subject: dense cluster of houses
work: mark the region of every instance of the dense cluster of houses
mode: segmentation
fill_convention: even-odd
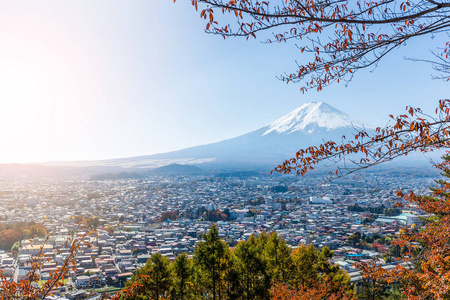
[[[5,275],[19,281],[27,275],[32,257],[41,254],[48,260],[40,270],[40,284],[46,281],[70,254],[67,239],[76,236],[84,236],[90,226],[96,227],[97,235],[84,237],[91,247],[83,247],[77,252],[76,263],[64,287],[56,292],[67,299],[76,299],[84,294],[79,291],[101,290],[120,286],[157,251],[173,260],[181,252],[192,253],[197,243],[213,222],[207,218],[207,211],[227,212],[226,217],[216,221],[221,238],[233,246],[240,241],[263,232],[276,232],[293,247],[302,244],[313,244],[317,247],[327,246],[336,252],[333,261],[349,272],[356,283],[361,276],[354,267],[355,260],[373,261],[389,267],[382,258],[382,253],[387,250],[382,244],[376,249],[363,249],[348,244],[348,237],[358,233],[365,236],[394,236],[401,226],[407,226],[419,222],[419,212],[413,209],[396,216],[379,216],[374,220],[367,221],[368,211],[348,211],[348,206],[357,204],[362,207],[393,206],[398,200],[394,192],[399,189],[425,194],[436,177],[434,173],[427,177],[397,176],[381,173],[373,173],[323,185],[314,177],[300,178],[296,177],[254,176],[250,177],[180,176],[161,176],[135,180],[94,181],[78,180],[31,180],[5,181],[0,194],[0,221],[6,223],[35,221],[44,224],[52,235],[44,245],[44,240],[22,241],[18,253],[13,253],[7,249],[0,253],[0,268]],[[176,212],[175,217],[160,220],[164,212]],[[281,190],[272,187],[287,187]]]

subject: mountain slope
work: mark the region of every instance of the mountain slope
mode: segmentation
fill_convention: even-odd
[[[107,165],[125,166],[139,168],[147,168],[172,163],[197,164],[210,165],[214,164],[219,165],[238,166],[243,164],[250,165],[274,165],[295,154],[300,148],[319,144],[329,140],[340,140],[343,135],[352,135],[357,131],[367,126],[324,102],[307,103],[283,117],[259,129],[241,136],[216,143],[192,147],[172,152],[98,162]]]

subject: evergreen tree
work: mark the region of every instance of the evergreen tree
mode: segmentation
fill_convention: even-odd
[[[238,260],[234,252],[231,252],[231,254],[229,268],[226,275],[227,287],[226,296],[227,294],[227,299],[232,300],[242,299],[241,281],[241,277],[239,271],[237,267],[238,263]]]
[[[363,300],[388,299],[389,295],[387,291],[386,292],[387,285],[374,279],[366,278],[359,284],[358,289],[358,299]],[[391,296],[395,296],[396,295],[392,295]]]
[[[304,246],[306,245],[301,245],[292,252],[292,258],[291,277],[290,282],[293,287],[297,288],[307,288],[311,287],[311,284],[325,280],[330,280],[336,284],[339,289],[343,286],[347,286],[350,293],[353,289],[353,287],[350,283],[350,278],[347,273],[338,266],[334,265],[329,262],[333,255],[333,252],[327,247],[325,247],[320,251],[312,245]]]
[[[228,245],[220,239],[217,226],[212,224],[208,233],[204,234],[202,237],[203,241],[199,242],[194,251],[194,262],[198,267],[204,278],[203,285],[206,289],[205,296],[214,300],[218,299],[219,300],[224,299],[225,290],[227,286],[225,281],[226,277],[226,273],[230,266],[230,251]]]
[[[263,249],[261,244],[266,244],[260,241],[252,235],[247,241],[242,241],[235,246],[234,254],[237,259],[236,269],[238,271],[241,284],[242,298],[246,300],[255,299],[269,299],[270,279],[267,273],[267,261],[263,254]],[[265,239],[264,235],[262,239]]]
[[[132,282],[138,281],[141,286],[138,293],[134,294],[132,297],[126,299],[151,299],[158,300],[166,298],[169,296],[169,292],[172,285],[172,275],[170,269],[170,260],[159,253],[154,253],[143,268],[137,270],[136,273],[133,277],[131,282],[127,282],[127,287],[131,286]]]
[[[176,258],[173,265],[173,272],[175,276],[173,282],[173,286],[171,294],[171,299],[180,299],[180,300],[193,298],[192,290],[193,284],[192,280],[193,280],[192,276],[194,271],[193,264],[186,253],[180,253]]]
[[[306,245],[301,245],[293,251],[292,255],[292,259],[293,263],[291,269],[291,278],[290,283],[294,288],[307,287],[311,280],[317,281],[319,276],[317,264],[320,259],[318,250],[312,245],[304,246]]]
[[[267,267],[271,277],[275,281],[286,281],[289,277],[289,270],[292,264],[292,260],[290,256],[291,250],[287,244],[286,241],[279,237],[275,231],[269,237],[267,244],[264,247],[264,254],[267,260]]]
[[[333,255],[329,248],[325,247],[320,251],[312,245],[307,246],[303,245],[291,252],[286,242],[275,233],[268,235],[263,233],[256,237],[252,235],[248,240],[239,242],[233,251],[220,239],[217,226],[213,225],[198,244],[194,251],[194,259],[190,260],[187,254],[179,254],[173,264],[159,253],[153,255],[144,267],[138,270],[132,281],[127,283],[127,290],[120,293],[120,299],[209,299],[226,300],[287,299],[291,292],[299,299],[313,295],[318,299],[325,295],[333,295],[334,299],[353,299],[354,295],[353,286],[347,273],[329,262]]]

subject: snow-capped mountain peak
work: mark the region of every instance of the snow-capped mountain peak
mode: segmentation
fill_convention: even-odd
[[[351,127],[358,129],[367,128],[363,123],[353,119],[348,115],[324,102],[312,102],[310,103],[306,103],[284,116],[266,126],[267,130],[263,134],[263,136],[270,133],[289,134],[298,131],[306,133],[312,133],[320,128],[324,129],[328,131],[340,128]]]

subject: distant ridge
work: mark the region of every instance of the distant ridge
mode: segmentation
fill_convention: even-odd
[[[196,174],[201,173],[204,171],[200,168],[195,166],[187,165],[175,164],[171,164],[166,166],[156,168],[150,171],[151,174]]]
[[[259,172],[251,171],[237,171],[233,172],[221,173],[215,175],[215,177],[227,178],[231,177],[246,178],[254,176],[259,176],[263,175]]]
[[[89,180],[92,181],[112,180],[123,179],[138,179],[143,178],[143,176],[139,174],[132,172],[121,172],[119,173],[107,173],[99,174],[91,176]]]

